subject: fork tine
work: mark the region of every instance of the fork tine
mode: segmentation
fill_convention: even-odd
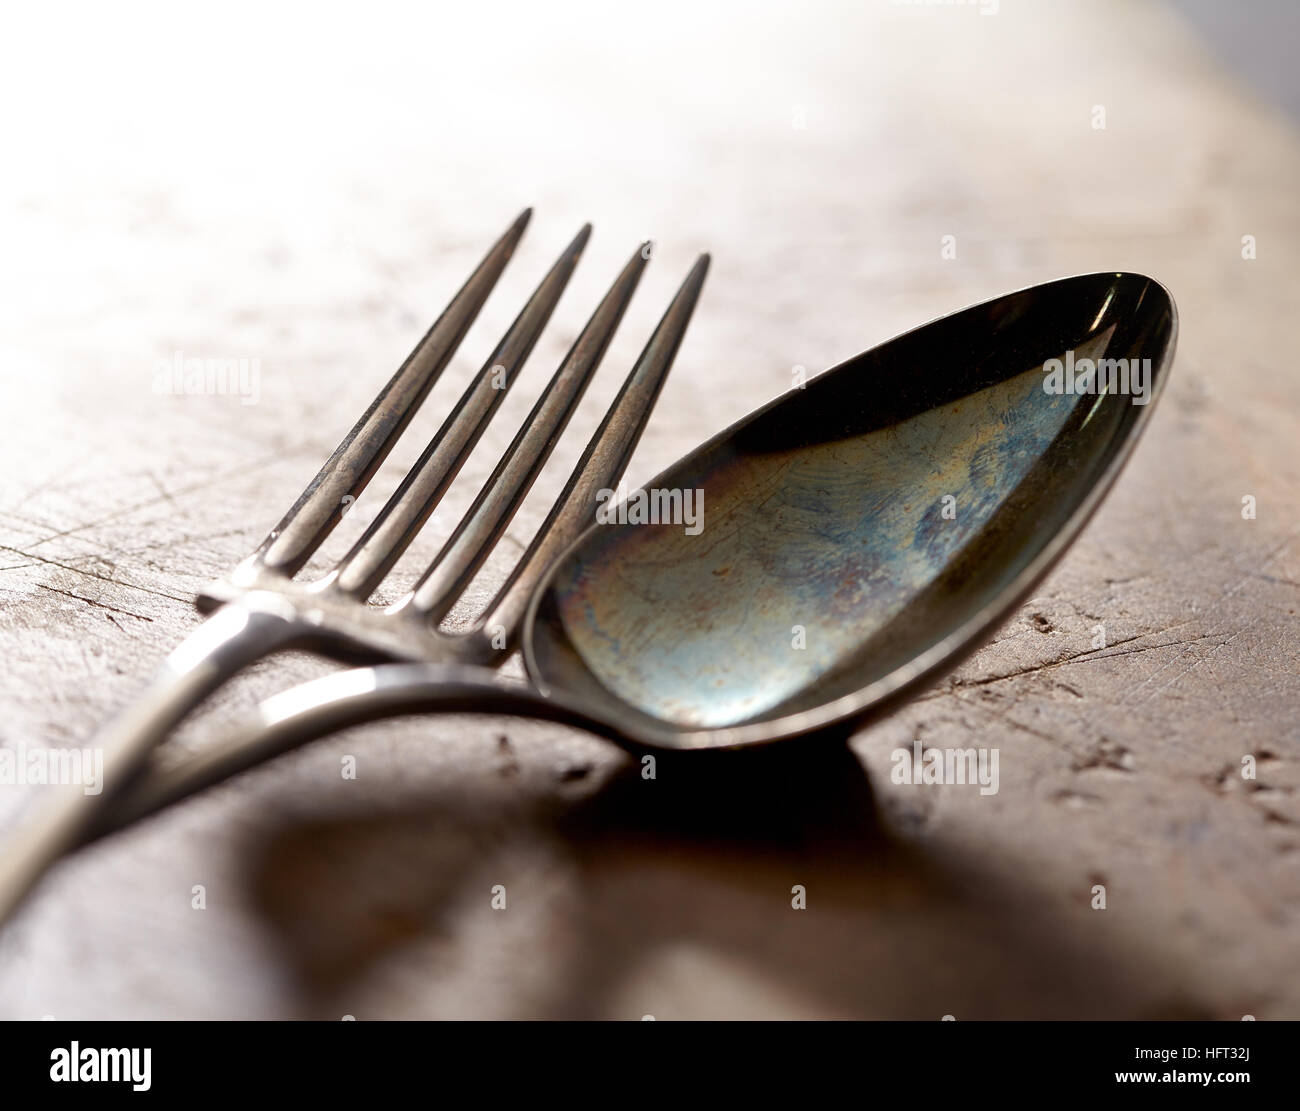
[[[514,515],[552,451],[600,363],[634,293],[649,256],[644,243],[629,260],[579,336],[462,521],[412,590],[393,610],[408,609],[434,620],[444,617],[481,565]]]
[[[393,495],[356,543],[321,584],[358,599],[368,598],[418,533],[485,430],[550,317],[589,238],[592,225],[586,224],[557,260],[476,377]]]
[[[612,488],[620,478],[638,442],[682,340],[700,294],[711,259],[707,253],[699,257],[679,289],[591,440],[529,547],[474,627],[478,631],[486,631],[495,642],[503,633],[506,645],[513,645],[535,584],[551,565],[592,520],[598,490]]]
[[[340,520],[345,497],[359,494],[385,459],[465,335],[505,267],[524,232],[533,210],[525,209],[494,246],[281,521],[264,540],[252,559],[289,575],[299,571]]]

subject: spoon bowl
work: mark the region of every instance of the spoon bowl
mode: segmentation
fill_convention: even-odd
[[[941,318],[827,371],[728,428],[647,484],[651,505],[703,507],[702,522],[594,524],[553,567],[533,598],[522,640],[528,675],[541,694],[576,702],[638,744],[659,748],[735,747],[792,737],[881,714],[970,653],[1027,597],[1086,524],[1133,448],[1167,379],[1178,327],[1174,302],[1160,283],[1135,273],[1097,273],[1031,287]]]

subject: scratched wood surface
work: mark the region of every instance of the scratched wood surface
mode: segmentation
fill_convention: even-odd
[[[348,730],[224,786],[68,861],[0,939],[0,1017],[401,1017],[1300,1017],[1300,472],[1293,331],[1300,284],[1300,137],[1217,68],[1193,33],[1157,4],[1003,2],[995,16],[973,7],[657,5],[632,21],[599,6],[421,17],[393,9],[351,22],[234,10],[196,35],[170,13],[86,16],[76,37],[35,13],[6,46],[7,125],[0,337],[0,739],[6,746],[82,744],[196,623],[193,591],[247,553],[290,502],[500,229],[527,203],[535,221],[500,288],[390,465],[324,550],[337,557],[410,462],[551,258],[587,218],[597,233],[550,330],[461,481],[379,599],[392,599],[432,554],[638,237],[654,235],[657,258],[569,436],[470,597],[481,601],[517,555],[693,255],[708,248],[716,261],[702,304],[628,477],[640,482],[792,381],[960,305],[1073,272],[1130,268],[1160,277],[1178,300],[1183,328],[1170,388],[1127,471],[1086,533],[1032,601],[953,677],[846,747],[661,765],[651,783],[615,748],[572,730],[499,718],[429,717]],[[999,750],[1000,790],[893,785],[890,753],[915,742]],[[195,747],[268,693],[333,667],[297,654],[265,663],[216,699],[174,742]],[[158,362],[181,357],[257,359],[256,396],[167,396],[152,389]],[[0,818],[11,822],[27,795],[0,786]]]

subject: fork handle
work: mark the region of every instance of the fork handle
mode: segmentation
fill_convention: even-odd
[[[306,683],[261,702],[254,720],[200,752],[177,758],[170,766],[151,766],[112,807],[101,809],[93,826],[87,829],[83,844],[122,828],[265,761],[338,730],[382,718],[429,712],[486,712],[535,718],[573,725],[616,741],[622,736],[617,724],[600,719],[592,710],[560,694],[547,695],[523,684],[504,681],[490,667],[409,663],[350,669]]]
[[[61,857],[82,842],[99,815],[130,787],[157,744],[206,697],[248,664],[292,643],[302,631],[277,612],[252,611],[237,605],[226,605],[213,614],[169,655],[145,693],[96,737],[91,750],[96,760],[102,752],[102,771],[97,775],[98,791],[91,794],[91,784],[51,786],[16,832],[7,837],[0,853],[0,924],[7,920],[46,873]]]

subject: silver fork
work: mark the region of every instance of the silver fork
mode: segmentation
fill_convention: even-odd
[[[462,340],[516,247],[532,212],[526,209],[503,235],[277,526],[229,578],[205,588],[195,602],[210,617],[173,651],[141,698],[95,739],[104,756],[103,790],[95,797],[62,787],[8,840],[0,857],[0,921],[4,920],[59,858],[77,845],[138,775],[156,746],[204,699],[248,664],[284,648],[305,648],[348,662],[382,659],[498,666],[510,655],[531,590],[550,564],[590,522],[598,490],[615,487],[639,438],[687,327],[709,266],[707,254],[696,260],[529,547],[479,618],[464,632],[439,628],[503,532],[546,461],[608,347],[650,255],[648,242],[637,249],[600,303],[472,505],[410,592],[386,611],[366,603],[430,516],[490,421],[544,328],[591,233],[587,224],[557,260],[403,481],[352,548],[323,578],[305,583],[295,578],[379,468]]]

